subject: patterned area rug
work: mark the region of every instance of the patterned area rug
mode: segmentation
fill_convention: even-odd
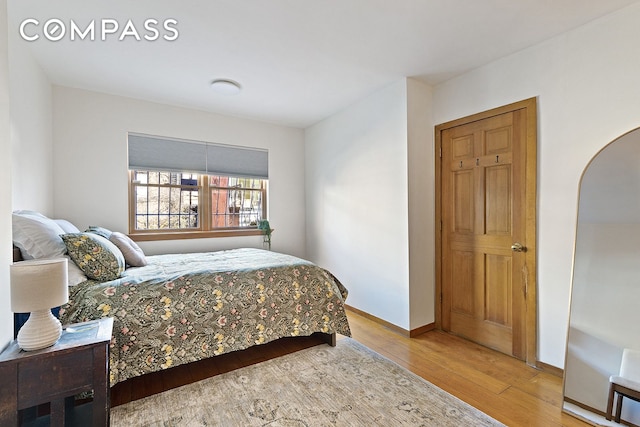
[[[321,345],[243,368],[113,408],[111,412],[111,426],[248,426],[283,427],[334,426],[503,426],[499,422],[410,372],[352,339],[339,339],[336,347]]]

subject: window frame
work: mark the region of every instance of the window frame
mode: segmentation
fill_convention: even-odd
[[[135,170],[128,170],[128,190],[129,194],[128,201],[129,235],[134,241],[148,241],[226,237],[263,235],[264,231],[255,226],[243,227],[228,227],[211,229],[211,189],[221,187],[210,185],[212,175],[198,173],[199,227],[188,229],[166,229],[140,230],[136,229],[136,195],[134,178]],[[267,209],[268,181],[263,178],[256,178],[262,180],[262,188],[258,191],[262,191],[262,218],[267,219]]]

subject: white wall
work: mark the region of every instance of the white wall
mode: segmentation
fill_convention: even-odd
[[[272,237],[272,250],[305,257],[304,146],[302,130],[132,99],[58,86],[53,87],[54,180],[54,209],[56,216],[68,219],[82,229],[90,225],[98,225],[114,230],[128,232],[127,132],[134,132],[202,141],[269,149],[269,190],[268,217],[275,231]],[[139,243],[146,253],[191,252],[225,249],[243,246],[262,247],[262,236],[237,238],[194,239]]]
[[[19,42],[17,29],[7,23],[7,15],[11,14],[11,7],[3,0],[0,4],[0,93],[0,196],[2,210],[0,214],[0,239],[3,243],[0,252],[0,256],[7,261],[0,270],[0,283],[4,283],[0,297],[0,349],[13,337],[13,316],[10,309],[9,272],[8,266],[12,261],[11,244],[11,211],[18,209],[34,209],[50,215],[53,211],[53,183],[51,105],[51,85],[40,67],[33,59],[24,42]]]
[[[408,187],[409,197],[408,212],[409,228],[408,232],[409,244],[410,330],[435,322],[435,247],[434,242],[435,230],[434,226],[435,208],[434,134],[432,118],[432,87],[413,79],[407,79],[408,159]]]
[[[306,160],[307,234],[307,256],[314,262],[332,271],[350,291],[347,304],[409,330],[409,294],[407,152],[407,81],[403,79],[350,106],[345,110],[305,130]]]
[[[534,96],[538,97],[538,246],[538,357],[540,361],[563,368],[568,319],[573,245],[576,227],[578,183],[583,169],[598,150],[622,134],[640,125],[640,86],[637,79],[640,66],[640,3],[627,8],[543,43],[492,63],[435,87],[433,94],[433,123],[440,123]]]
[[[11,211],[18,209],[32,209],[48,214],[53,214],[53,183],[51,105],[51,86],[48,79],[30,54],[24,42],[20,43],[15,27],[10,29],[4,14],[0,28],[3,38],[1,80],[0,84],[3,88],[0,92],[4,98],[2,102],[7,108],[0,113],[0,121],[7,119],[6,135],[1,124],[2,136],[0,163],[2,188],[0,195],[2,202],[2,218],[7,218],[0,230],[3,243],[2,252],[10,264],[12,258],[11,251]],[[8,268],[0,273],[6,276],[0,282],[6,283],[6,297],[0,297],[0,312],[2,316],[0,338],[0,348],[5,337],[13,338],[13,317],[10,309]],[[11,7],[4,1],[1,11],[11,15]],[[7,74],[2,76],[4,70]]]
[[[48,215],[53,214],[53,170],[52,155],[53,151],[52,138],[52,93],[50,81],[41,68],[32,57],[27,43],[19,37],[19,32],[14,22],[9,33],[9,59],[10,77],[12,164],[12,210],[21,209],[36,210]],[[8,13],[12,13],[11,4]]]
[[[0,308],[0,351],[6,346],[13,337],[13,317],[10,307],[9,266],[12,260],[11,247],[11,161],[10,124],[9,71],[8,60],[7,0],[0,0],[0,202],[0,260]]]

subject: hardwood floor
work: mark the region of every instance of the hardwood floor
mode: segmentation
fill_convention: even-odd
[[[561,412],[562,392],[562,378],[532,368],[518,360],[454,336],[438,331],[431,331],[414,338],[405,337],[349,310],[348,315],[354,339],[509,426],[588,426],[583,422]],[[322,344],[322,337],[287,339],[218,357],[129,380],[114,386],[111,392],[112,407],[175,387],[315,345]]]
[[[434,330],[413,338],[408,338],[383,327],[372,321],[349,311],[348,315],[353,338],[430,382],[509,426],[586,426],[590,425],[562,412],[562,378],[535,369],[516,359],[452,335]]]

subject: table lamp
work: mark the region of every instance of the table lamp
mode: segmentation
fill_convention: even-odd
[[[68,302],[68,285],[67,258],[58,259],[31,260],[15,263],[10,266],[11,292],[11,307],[13,312],[20,313],[30,313],[28,320],[19,331],[17,338],[19,347],[26,351],[36,350],[48,347],[56,343],[61,335],[62,329],[60,321],[52,314],[51,309]]]

